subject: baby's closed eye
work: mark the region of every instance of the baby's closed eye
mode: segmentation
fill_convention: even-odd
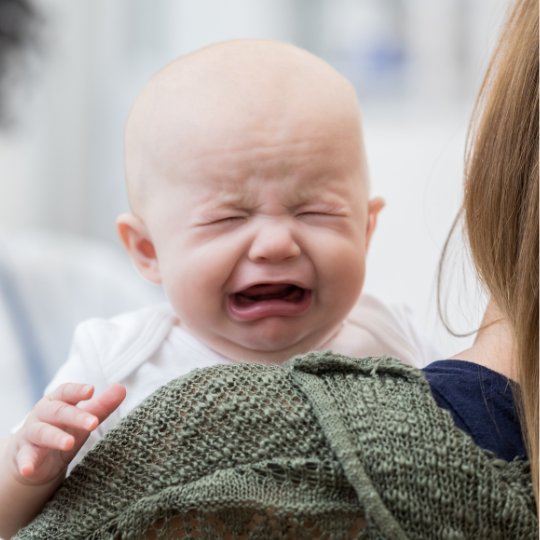
[[[301,220],[309,223],[312,222],[321,222],[331,220],[337,220],[345,218],[349,216],[348,212],[343,211],[323,210],[310,210],[308,211],[303,211],[296,214],[295,217]]]
[[[249,216],[245,214],[219,214],[221,215],[206,216],[196,223],[196,226],[201,227],[207,227],[224,226],[237,225],[247,220]]]
[[[229,216],[227,217],[221,218],[213,221],[209,224],[228,224],[241,221],[246,221],[248,217],[246,216]]]

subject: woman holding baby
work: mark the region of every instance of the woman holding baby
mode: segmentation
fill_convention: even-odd
[[[463,212],[468,239],[480,279],[492,297],[475,345],[455,358],[492,369],[518,384],[514,384],[529,462],[517,460],[509,464],[487,454],[455,426],[450,416],[435,405],[428,386],[419,371],[388,358],[351,359],[340,355],[312,353],[296,358],[286,368],[247,364],[207,368],[161,388],[99,442],[68,479],[47,508],[18,538],[356,538],[530,538],[537,537],[538,457],[538,3],[527,0],[515,3],[484,82],[471,128],[467,158]],[[8,494],[0,491],[2,524],[7,521]],[[13,520],[0,534],[11,535],[18,529]]]

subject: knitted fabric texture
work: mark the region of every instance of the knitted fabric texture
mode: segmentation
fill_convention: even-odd
[[[196,371],[159,389],[113,429],[85,456],[35,521],[17,534],[16,539],[103,540],[217,539],[222,540],[289,539],[442,539],[538,539],[538,527],[529,466],[525,460],[508,463],[490,457],[454,426],[449,413],[438,408],[421,373],[391,357],[353,359],[326,352],[297,357],[283,367],[248,364],[212,367]]]

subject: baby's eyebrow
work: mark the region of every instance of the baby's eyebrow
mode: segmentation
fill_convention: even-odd
[[[204,212],[211,212],[232,210],[248,212],[252,212],[265,203],[259,199],[259,193],[250,189],[246,191],[239,186],[237,190],[218,190],[211,195],[208,195],[203,203]],[[291,189],[282,194],[281,201],[289,210],[294,211],[305,206],[321,205],[335,207],[342,207],[346,202],[340,194],[327,190],[312,186],[304,186],[300,189]]]
[[[199,207],[196,211],[196,222],[200,221],[204,222],[225,214],[234,212],[235,214],[240,212],[247,214],[251,213],[257,205],[247,205],[245,198],[239,197],[228,197],[225,199],[218,197],[214,197]]]
[[[205,210],[219,210],[223,209],[250,210],[256,207],[258,204],[256,195],[250,195],[246,193],[238,192],[240,193],[219,193],[208,200],[205,206]]]

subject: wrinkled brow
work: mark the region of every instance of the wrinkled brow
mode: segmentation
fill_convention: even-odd
[[[298,186],[293,180],[288,187],[278,186],[275,187],[280,193],[279,199],[282,204],[290,209],[298,206],[322,201],[336,203],[344,194],[340,193],[341,189],[332,189],[331,184],[314,181],[311,185]],[[258,190],[254,187],[248,188],[244,184],[236,187],[219,190],[205,197],[204,206],[209,209],[226,208],[248,210],[254,209],[261,205]]]

